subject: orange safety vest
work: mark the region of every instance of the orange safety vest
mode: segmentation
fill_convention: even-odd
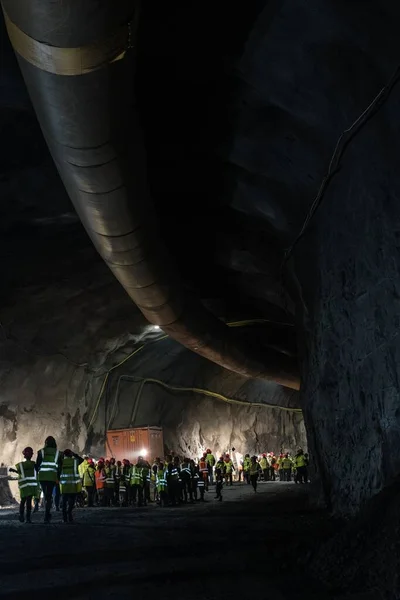
[[[105,487],[106,476],[104,470],[96,470],[95,475],[96,485],[96,489],[104,489]]]

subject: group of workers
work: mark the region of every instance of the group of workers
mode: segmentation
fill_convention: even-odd
[[[73,510],[78,499],[81,506],[144,506],[153,501],[162,506],[173,506],[198,500],[205,502],[204,493],[215,483],[215,499],[222,501],[223,484],[233,485],[233,480],[242,481],[251,484],[256,493],[258,480],[275,481],[277,472],[281,481],[291,481],[293,472],[295,483],[308,483],[308,456],[300,449],[293,459],[288,453],[276,457],[273,452],[251,457],[247,453],[241,461],[233,447],[233,458],[226,452],[217,461],[209,448],[197,462],[170,454],[163,460],[157,457],[152,465],[141,455],[133,464],[127,459],[118,462],[115,458],[100,458],[96,461],[88,456],[81,457],[70,450],[59,451],[54,438],[50,435],[45,441],[45,445],[37,454],[37,459],[33,461],[33,449],[28,447],[23,450],[24,461],[17,464],[15,469],[8,469],[18,474],[18,482],[20,494],[20,504],[19,521],[31,523],[32,503],[34,499],[34,511],[39,510],[39,503],[42,496],[45,509],[44,523],[51,522],[51,511],[53,504],[58,511],[61,499],[63,519],[66,523],[73,521]]]

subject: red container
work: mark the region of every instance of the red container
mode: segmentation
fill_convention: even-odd
[[[156,457],[164,457],[163,430],[159,427],[143,427],[138,428],[111,430],[107,431],[106,452],[106,457],[113,457],[117,460],[127,459],[135,463],[138,457],[142,456],[151,462]]]

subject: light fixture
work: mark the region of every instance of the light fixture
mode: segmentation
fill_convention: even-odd
[[[142,449],[140,453],[141,456],[145,456],[147,455],[147,451],[146,449]]]

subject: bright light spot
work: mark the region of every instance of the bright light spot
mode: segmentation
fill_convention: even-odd
[[[159,331],[160,329],[161,328],[157,325],[154,325],[153,328],[154,331]]]
[[[140,453],[140,455],[145,456],[147,455],[147,451],[146,449],[142,449]]]

